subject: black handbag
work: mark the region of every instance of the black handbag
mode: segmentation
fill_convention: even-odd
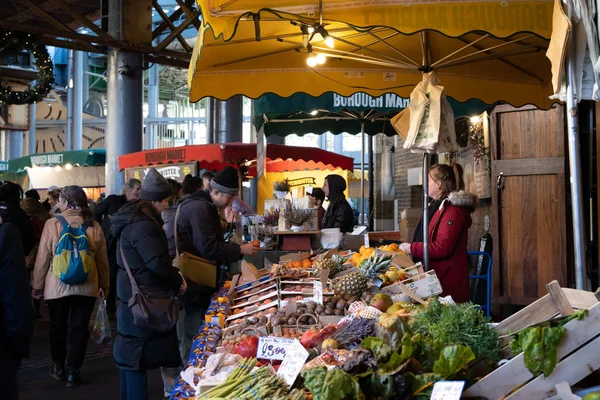
[[[154,332],[167,332],[173,329],[178,322],[181,305],[181,301],[174,295],[172,291],[163,289],[138,286],[132,274],[124,255],[122,247],[119,247],[124,265],[130,280],[132,291],[132,295],[128,302],[128,306],[132,312],[134,320],[134,325],[139,328]]]

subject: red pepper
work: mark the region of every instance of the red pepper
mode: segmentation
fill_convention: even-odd
[[[258,336],[250,336],[238,344],[235,345],[232,352],[233,354],[237,354],[245,358],[249,358],[256,357],[258,345]]]

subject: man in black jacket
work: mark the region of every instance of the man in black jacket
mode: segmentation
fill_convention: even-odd
[[[241,245],[224,242],[219,211],[227,207],[239,190],[238,172],[233,168],[228,166],[216,175],[210,183],[210,191],[198,190],[193,194],[181,200],[177,205],[180,209],[180,214],[177,222],[178,230],[178,249],[180,253],[185,252],[221,263],[238,261],[242,255],[252,255],[257,253],[259,248],[254,246],[250,243]],[[198,330],[215,288],[202,286],[188,280],[188,289],[183,298],[185,312],[180,315],[180,322],[179,329],[183,324],[183,335],[180,345],[181,356],[187,359],[193,338]],[[172,225],[165,228],[169,244],[170,255],[175,255],[174,227],[175,220]]]
[[[138,200],[140,196],[141,182],[140,180],[133,178],[127,181],[123,187],[121,195],[111,195],[101,202],[97,204],[94,210],[94,220],[100,223],[105,237],[110,273],[110,288],[108,296],[106,300],[107,312],[112,320],[116,310],[116,286],[118,266],[116,256],[116,241],[112,241],[111,228],[111,221],[110,217],[118,211],[123,206],[129,202]]]
[[[325,179],[324,184],[322,188],[330,203],[324,215],[322,227],[324,228],[339,228],[342,233],[352,232],[354,227],[354,217],[352,209],[345,197],[344,192],[347,186],[344,178],[338,175],[328,175]]]
[[[0,217],[0,372],[0,387],[2,391],[2,399],[13,400],[18,399],[17,384],[17,372],[22,359],[28,357],[31,338],[33,333],[33,310],[31,292],[19,230],[15,225],[9,222],[3,222]]]
[[[11,222],[18,228],[20,235],[22,247],[24,254],[29,254],[35,246],[37,242],[33,228],[26,213],[20,208],[20,203],[23,192],[22,187],[12,182],[6,181],[0,183],[0,217],[5,222]]]

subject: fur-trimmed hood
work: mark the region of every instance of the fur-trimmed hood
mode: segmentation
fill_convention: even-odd
[[[463,190],[456,192],[451,192],[448,197],[448,201],[454,206],[464,208],[471,210],[475,210],[477,203],[477,197],[471,193]]]

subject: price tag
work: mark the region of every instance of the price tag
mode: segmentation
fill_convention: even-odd
[[[284,379],[289,386],[291,387],[296,379],[308,357],[308,353],[297,339],[293,339],[293,344],[279,368],[277,375]]]
[[[316,280],[313,283],[313,301],[317,303],[318,304],[323,305],[323,286],[321,282]]]
[[[465,381],[441,381],[435,383],[433,389],[432,394],[429,400],[460,400],[461,396],[464,387]]]
[[[364,244],[365,248],[371,247],[370,246],[369,234],[368,233],[364,235]]]
[[[288,354],[291,349],[295,339],[266,336],[264,337],[259,337],[257,352],[256,358],[260,359],[277,360],[284,360],[286,354]]]

